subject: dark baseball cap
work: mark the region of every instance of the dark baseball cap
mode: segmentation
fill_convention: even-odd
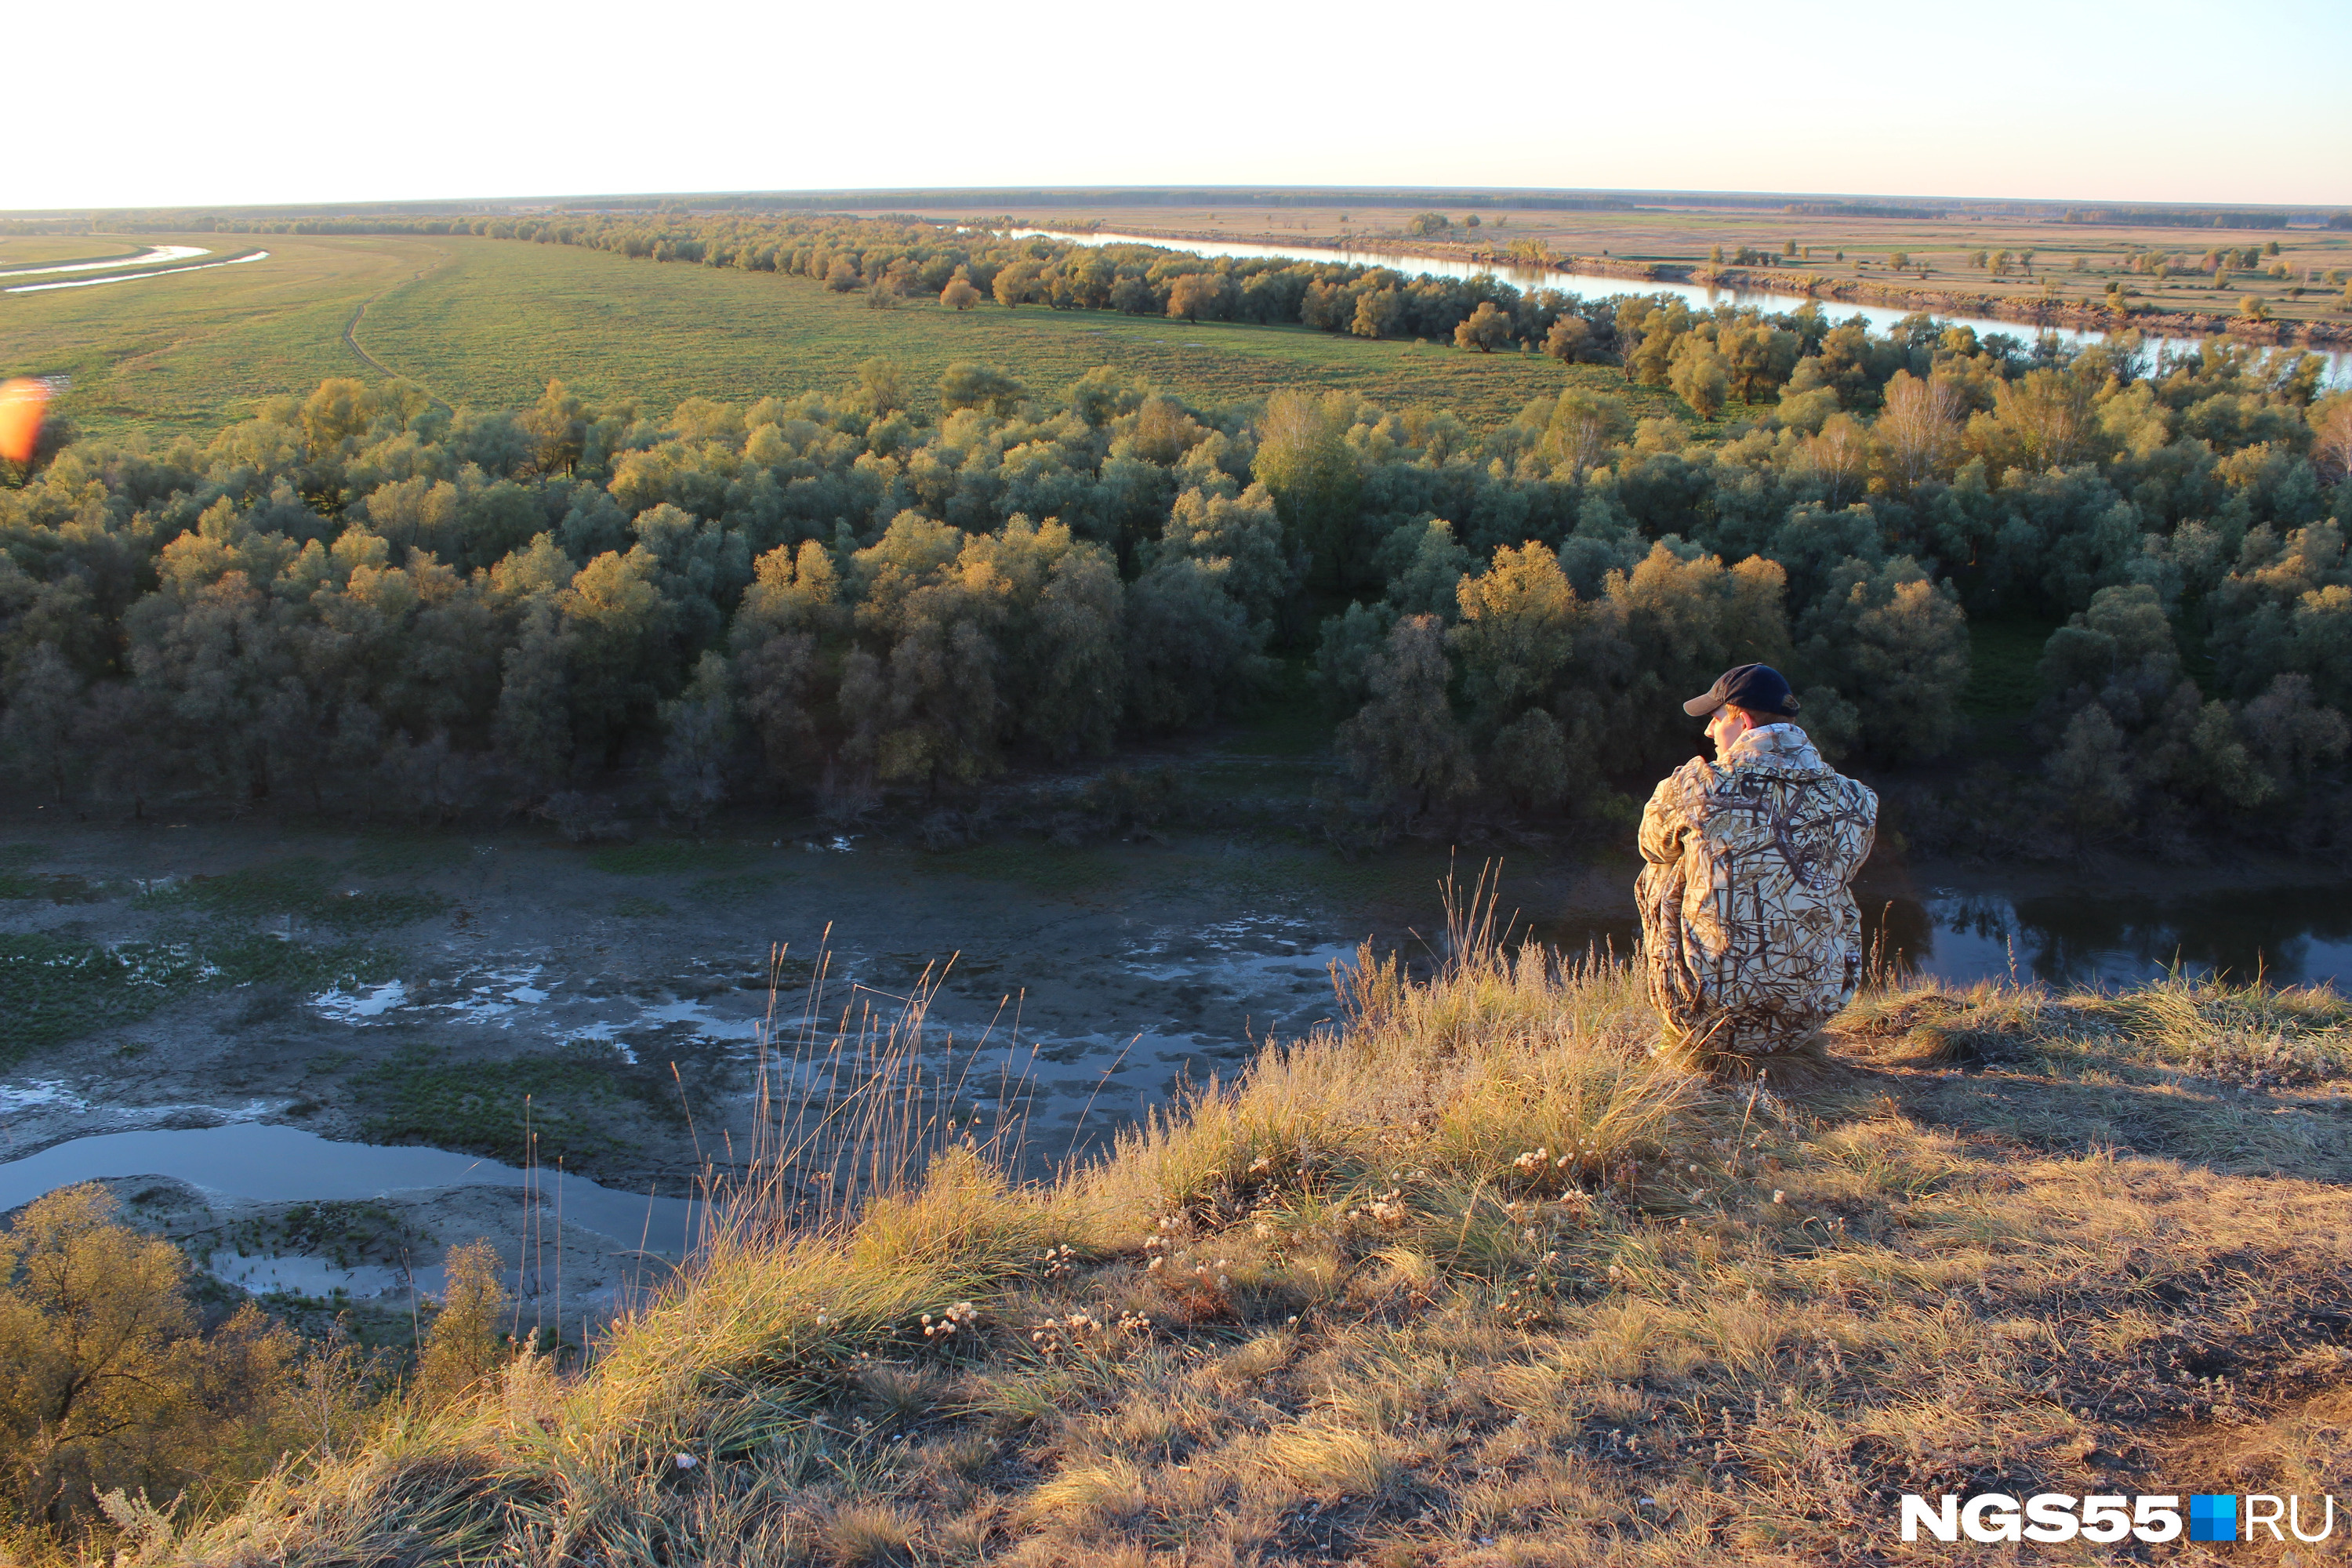
[[[1685,712],[1695,717],[1706,717],[1727,704],[1752,712],[1792,716],[1801,707],[1785,678],[1767,664],[1752,663],[1730,668],[1720,675],[1706,693],[1684,702]]]

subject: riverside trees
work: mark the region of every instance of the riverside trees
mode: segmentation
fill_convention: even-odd
[[[182,1286],[187,1265],[173,1244],[117,1221],[113,1198],[95,1184],[61,1188],[28,1205],[0,1239],[0,1498],[10,1523],[66,1532],[102,1510],[136,1540],[139,1523],[164,1524],[181,1500],[157,1506],[190,1482],[244,1480],[267,1472],[290,1452],[332,1450],[360,1431],[362,1368],[349,1348],[309,1346],[248,1303],[206,1332]]]
[[[2341,532],[2347,398],[2321,397],[2305,360],[2218,343],[2150,379],[2128,343],[2053,357],[1915,320],[1885,337],[1809,312],[1768,320],[1632,299],[1594,314],[1636,376],[1782,378],[1771,411],[1706,444],[1581,382],[1485,432],[1440,411],[1381,409],[1349,394],[1280,393],[1261,408],[1192,406],[1105,368],[1049,396],[990,365],[953,365],[929,400],[877,362],[838,395],[650,411],[584,403],[557,384],[525,410],[445,412],[404,384],[331,382],[198,443],[69,446],[0,502],[0,760],[48,799],[143,803],[194,791],[235,805],[440,816],[531,807],[628,773],[692,821],[731,801],[940,797],[1017,762],[1102,756],[1123,738],[1204,723],[1250,696],[1276,652],[1308,652],[1370,796],[1399,816],[1477,805],[1607,817],[1690,742],[1668,699],[1747,658],[1784,664],[1826,746],[1889,765],[1964,749],[1970,616],[2061,624],[2040,731],[2056,761],[2042,779],[2085,834],[2148,822],[2333,820],[2352,681],[2352,579]],[[2210,661],[2152,675],[2116,619],[2124,593]]]

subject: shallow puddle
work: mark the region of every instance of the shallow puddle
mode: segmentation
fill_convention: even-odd
[[[437,1297],[446,1284],[446,1271],[437,1266],[409,1270],[387,1265],[365,1264],[342,1268],[323,1258],[299,1254],[249,1256],[226,1247],[211,1251],[205,1262],[205,1270],[225,1282],[258,1295],[280,1292],[312,1298],[345,1297],[362,1299],[406,1293],[412,1289],[427,1297]]]
[[[518,1169],[497,1162],[426,1147],[374,1145],[330,1140],[292,1127],[247,1122],[204,1129],[169,1129],[102,1134],[67,1141],[22,1159],[0,1164],[0,1213],[15,1208],[56,1188],[78,1183],[142,1176],[166,1177],[226,1198],[266,1203],[344,1201],[467,1186],[523,1187],[532,1191],[551,1217],[594,1232],[627,1247],[681,1257],[709,1215],[709,1205],[681,1198],[619,1192],[573,1174]]]

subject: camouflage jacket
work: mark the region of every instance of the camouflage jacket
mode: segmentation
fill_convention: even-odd
[[[1722,764],[1695,758],[1661,783],[1645,808],[1638,839],[1645,865],[1637,885],[1649,983],[1655,1003],[1675,1026],[1719,1050],[1762,1054],[1799,1044],[1853,999],[1862,967],[1860,914],[1847,885],[1873,847],[1877,801],[1873,790],[1830,769],[1800,727],[1780,722],[1741,735]]]

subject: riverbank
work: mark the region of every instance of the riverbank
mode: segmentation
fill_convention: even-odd
[[[1851,1562],[1892,1554],[1899,1494],[2183,1492],[2194,1485],[2305,1495],[2352,1490],[2352,1344],[2339,1306],[2352,1281],[2352,1062],[2341,998],[2165,986],[2114,996],[1904,987],[1874,994],[1845,1018],[1822,1059],[1772,1066],[1764,1082],[1706,1080],[1663,1056],[1637,978],[1619,969],[1569,971],[1469,942],[1426,984],[1370,973],[1354,987],[1345,1029],[1256,1059],[1242,1080],[1048,1183],[1012,1187],[941,1127],[854,1225],[784,1235],[747,1224],[657,1300],[617,1322],[583,1373],[527,1357],[441,1415],[390,1415],[372,1445],[272,1474],[241,1506],[142,1557],[185,1563],[517,1555],[551,1538],[609,1564],[668,1562],[673,1542],[707,1559],[1100,1561],[1162,1550],[1265,1563]]]
[[[1300,1037],[1331,1015],[1331,968],[1364,941],[1425,961],[1444,884],[1493,863],[1512,931],[1569,953],[1631,951],[1636,933],[1631,847],[1512,836],[1417,842],[1345,856],[1309,840],[1294,763],[1241,753],[1197,758],[1192,824],[1057,844],[1017,815],[1022,789],[1007,785],[1000,818],[927,848],[937,824],[875,823],[853,830],[745,816],[693,837],[648,831],[638,842],[573,846],[544,828],[436,832],[230,823],[55,827],[0,853],[0,1090],[6,1160],[91,1136],[248,1125],[299,1129],[344,1148],[412,1142],[524,1166],[524,1098],[533,1105],[538,1158],[627,1193],[682,1193],[704,1167],[709,1145],[754,1137],[763,1059],[831,1050],[842,1007],[870,1013],[885,1029],[916,999],[940,1068],[993,1114],[1021,1121],[1031,1155],[1047,1164],[1245,1059],[1265,1037]],[[2301,982],[2352,974],[2352,927],[2336,874],[2294,857],[2242,851],[2191,868],[2110,855],[2086,865],[2015,865],[1910,856],[1891,832],[1855,885],[1873,952],[1890,968],[1965,984],[1984,978],[2133,984],[2172,968]],[[829,1070],[799,1087],[817,1103],[835,1091]]]
[[[1138,226],[1122,219],[1112,225],[1097,220],[1082,233],[1114,233],[1168,246],[1257,246],[1310,258],[1375,265],[1384,257],[1407,265],[1416,259],[1490,270],[1525,287],[1541,288],[1545,278],[1596,278],[1847,303],[1906,312],[2004,321],[2099,334],[2136,328],[2155,336],[2192,340],[2226,336],[2243,342],[2336,351],[2352,347],[2352,322],[2286,318],[2253,319],[2231,311],[2185,310],[2141,301],[2121,313],[2098,300],[1885,282],[1874,278],[1837,277],[1812,268],[1748,267],[1566,251],[1536,240],[1510,247],[1444,237],[1348,233],[1333,237]]]
[[[1242,754],[1194,760],[1233,831],[1217,837],[1168,824],[1138,842],[1048,843],[1005,825],[958,846],[925,848],[912,823],[853,829],[732,819],[702,835],[575,847],[545,829],[446,833],[205,822],[0,828],[0,1212],[61,1181],[106,1180],[142,1225],[178,1242],[224,1289],[249,1289],[305,1321],[348,1313],[372,1343],[406,1345],[414,1292],[434,1290],[443,1256],[481,1235],[501,1239],[520,1307],[579,1343],[648,1272],[639,1244],[674,1258],[681,1202],[709,1179],[734,1180],[779,1115],[814,1123],[853,1105],[891,1038],[921,1039],[931,1104],[982,1121],[1030,1177],[1108,1142],[1212,1079],[1230,1081],[1268,1039],[1296,1043],[1335,1017],[1334,973],[1364,942],[1424,967],[1441,952],[1442,883],[1494,860],[1507,933],[1571,956],[1633,951],[1634,858],[1523,839],[1471,847],[1414,842],[1348,858],[1288,836],[1289,764]],[[1891,837],[1855,887],[1875,961],[1928,984],[2135,984],[2176,964],[2277,982],[2352,972],[2352,914],[2302,861],[2253,855],[2189,870],[2113,858],[2076,869],[1906,860]],[[549,1201],[554,1174],[603,1188]],[[299,1216],[336,1213],[332,1246]],[[509,1243],[533,1237],[528,1271]]]
[[[2336,349],[2352,346],[2352,323],[2251,319],[2241,315],[2141,307],[2121,312],[2099,304],[2006,295],[1892,286],[1873,280],[1833,279],[1816,272],[1793,272],[1772,268],[1700,267],[1673,270],[1695,281],[1735,290],[1804,294],[1816,298],[1947,316],[1989,317],[2039,327],[2059,327],[2106,333],[2136,328],[2158,336],[2200,338],[2227,336],[2249,342]]]
[[[1496,250],[1492,247],[1440,238],[1382,234],[1345,236],[1337,245],[1280,234],[1242,235],[1097,222],[1088,233],[1112,232],[1171,246],[1245,244],[1284,249],[1305,255],[1327,254],[1333,262],[1360,262],[1364,257],[1433,258],[1494,268],[1496,272],[1543,271],[1621,278],[1630,281],[1684,281],[1693,269],[1678,264],[1558,253],[1544,247],[1541,256]]]

